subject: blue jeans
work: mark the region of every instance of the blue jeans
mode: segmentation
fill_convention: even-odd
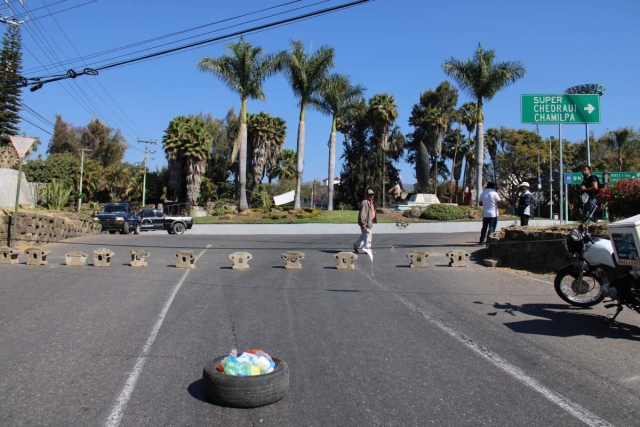
[[[483,217],[483,223],[481,231],[480,244],[485,243],[489,234],[494,233],[496,228],[498,220],[498,217]]]
[[[595,211],[597,204],[597,199],[593,198],[591,198],[584,204],[583,209],[584,216],[591,215],[593,220],[596,220]]]

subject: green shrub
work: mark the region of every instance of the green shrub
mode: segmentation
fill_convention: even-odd
[[[443,204],[434,204],[427,206],[421,216],[423,219],[441,221],[449,221],[456,220],[460,219],[464,217],[463,211],[456,206]]]
[[[601,202],[607,203],[611,217],[618,219],[629,217],[640,214],[640,179],[628,179],[630,180],[618,181],[616,184],[603,188],[598,197]]]
[[[64,182],[54,179],[44,186],[42,192],[42,198],[48,209],[53,210],[61,210],[70,200],[72,192],[72,187]]]

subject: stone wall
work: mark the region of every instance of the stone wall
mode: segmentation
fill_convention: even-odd
[[[94,222],[92,217],[86,214],[64,213],[55,213],[19,210],[18,215],[16,233],[15,235],[16,241],[12,246],[19,246],[31,243],[42,243],[57,242],[67,238],[78,237],[90,234],[98,234],[102,231],[99,223]],[[13,210],[7,209],[0,209],[0,246],[7,244],[9,236],[10,226],[9,226],[13,212]]]
[[[503,266],[542,272],[553,272],[570,263],[572,258],[565,248],[565,240],[571,229],[577,227],[573,225],[538,227],[519,227],[515,226],[504,228],[498,232],[491,235],[488,240],[491,257],[496,257],[500,259]],[[605,223],[599,223],[589,227],[593,236],[607,236],[607,229]]]

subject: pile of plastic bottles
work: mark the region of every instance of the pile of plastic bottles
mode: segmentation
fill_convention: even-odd
[[[266,374],[272,372],[275,368],[275,364],[269,354],[261,350],[248,350],[237,357],[237,349],[233,348],[227,357],[224,358],[217,368],[221,372],[227,375],[244,376],[249,376]]]

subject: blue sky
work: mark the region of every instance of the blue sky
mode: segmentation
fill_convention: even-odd
[[[421,0],[377,0],[357,7],[246,36],[248,40],[273,53],[287,48],[290,39],[299,39],[314,49],[323,44],[336,48],[335,72],[345,73],[367,88],[366,98],[385,91],[395,96],[399,109],[398,123],[406,134],[412,130],[407,124],[412,105],[417,102],[421,93],[447,79],[440,66],[444,60],[451,57],[469,59],[479,41],[487,49],[495,49],[498,60],[520,60],[528,70],[525,78],[497,94],[493,100],[485,104],[485,127],[535,128],[520,123],[520,94],[560,93],[576,84],[599,83],[608,88],[601,100],[601,124],[589,126],[596,136],[623,126],[640,127],[640,86],[638,82],[640,34],[640,2],[635,0],[574,0],[523,2],[508,0],[451,0],[444,2]],[[181,2],[162,0],[23,0],[28,12],[15,0],[11,0],[11,12],[4,3],[0,8],[4,17],[14,12],[21,20],[28,14],[31,20],[23,25],[23,73],[27,78],[64,73],[69,67],[79,71],[88,66],[97,67],[335,5],[344,4],[350,0],[321,1],[303,0],[283,7],[97,57],[91,55],[281,4],[287,0],[247,0],[243,1],[193,0]],[[202,57],[223,55],[226,42],[219,42],[159,58],[103,71],[98,76],[48,83],[35,93],[25,89],[22,102],[34,111],[24,109],[21,116],[44,130],[23,121],[20,128],[30,136],[40,136],[45,146],[51,138],[56,113],[75,126],[85,126],[93,116],[122,131],[129,144],[124,160],[142,162],[144,146],[135,140],[158,140],[150,165],[152,170],[166,163],[160,140],[170,120],[175,116],[205,112],[222,118],[230,107],[239,108],[239,98],[211,75],[197,71],[196,64]],[[288,126],[285,148],[296,149],[298,106],[283,76],[276,76],[265,83],[266,102],[249,101],[249,112],[264,112],[284,118]],[[313,111],[307,113],[304,181],[327,178],[329,118]],[[584,140],[584,125],[563,125],[563,137],[571,141]],[[302,10],[225,29],[221,28],[305,5]],[[415,182],[412,166],[400,161],[401,175],[406,183]],[[540,126],[542,137],[557,136],[558,125]],[[342,146],[339,135],[336,174],[340,171]],[[87,59],[56,67],[50,65],[79,57]],[[460,94],[459,105],[471,99],[465,94]]]

